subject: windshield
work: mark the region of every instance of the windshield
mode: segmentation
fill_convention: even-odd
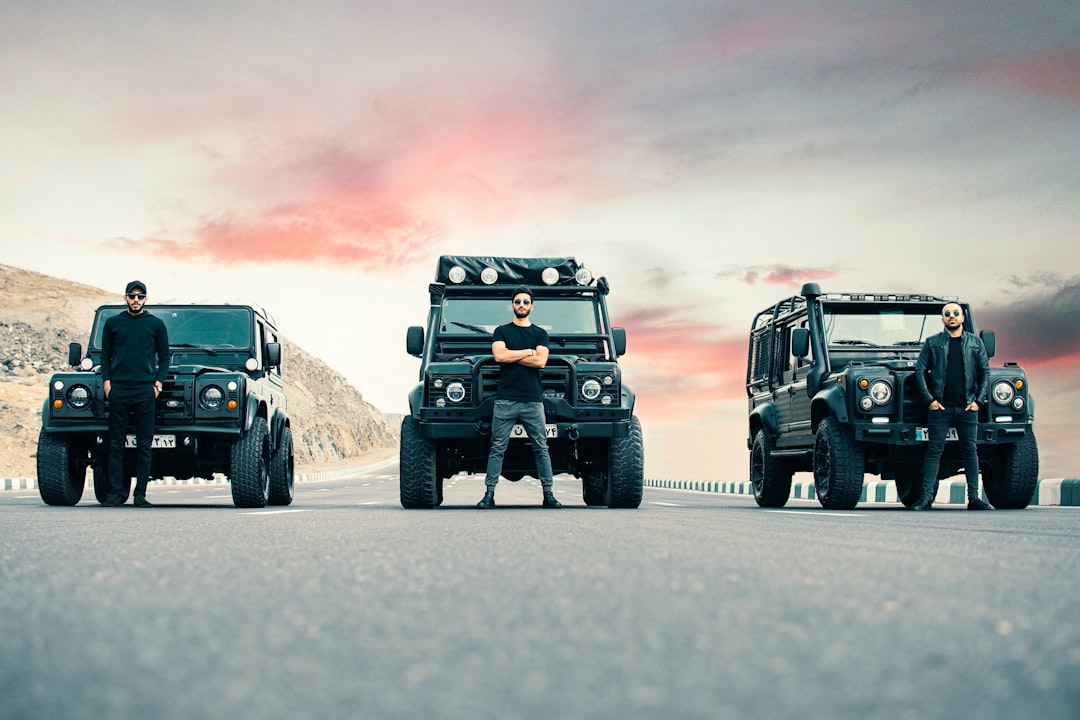
[[[167,327],[170,345],[174,347],[191,346],[203,348],[232,349],[246,349],[252,345],[251,314],[247,308],[239,307],[217,308],[201,306],[186,307],[153,307],[148,309],[153,315],[162,319]],[[92,345],[99,349],[105,319],[124,310],[118,307],[102,309],[96,327]]]
[[[938,333],[942,329],[940,307],[932,308],[922,307],[902,308],[890,307],[875,312],[863,307],[854,312],[846,308],[842,311],[834,309],[825,309],[823,313],[824,330],[827,344],[831,346],[877,347],[921,345],[928,335]]]
[[[447,298],[443,304],[442,325],[439,329],[440,335],[491,335],[497,326],[511,322],[514,318],[510,301],[503,299],[461,298]],[[589,298],[576,297],[572,298],[543,298],[538,300],[530,317],[531,321],[552,335],[599,334],[603,332],[599,319],[598,305]]]

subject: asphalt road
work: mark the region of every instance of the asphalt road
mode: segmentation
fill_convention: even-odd
[[[406,512],[397,503],[396,467],[390,465],[340,480],[300,484],[292,507],[254,511],[233,508],[227,486],[151,487],[148,498],[166,507],[102,509],[88,497],[76,508],[47,508],[34,491],[0,493],[0,718],[157,718],[605,718],[1070,718],[1080,717],[1080,510],[1044,507],[973,514],[957,507],[912,514],[895,505],[862,504],[852,512],[826,512],[813,502],[792,501],[783,511],[759,510],[749,498],[647,488],[640,510],[585,508],[574,480],[556,479],[563,510],[542,510],[536,482],[501,483],[494,512],[472,508],[482,494],[481,478],[461,478],[448,488],[443,509]]]

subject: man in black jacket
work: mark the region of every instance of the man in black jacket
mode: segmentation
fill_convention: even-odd
[[[167,376],[170,363],[168,334],[164,321],[144,310],[147,286],[140,281],[132,281],[126,285],[125,296],[128,310],[106,319],[102,336],[101,369],[105,395],[109,402],[109,439],[108,474],[111,490],[103,504],[109,507],[118,507],[126,502],[123,472],[123,459],[129,421],[135,428],[136,446],[134,506],[139,507],[153,507],[145,498],[151,466],[152,443],[155,429],[156,399]]]
[[[955,427],[965,471],[969,510],[990,510],[990,506],[979,498],[979,470],[976,441],[978,426],[978,411],[987,401],[989,390],[989,364],[985,348],[981,339],[963,329],[964,317],[962,308],[956,303],[949,303],[943,309],[942,319],[945,331],[928,338],[923,345],[916,366],[916,378],[924,400],[928,405],[928,443],[924,462],[922,496],[911,510],[928,510],[933,502],[933,492],[949,428]]]

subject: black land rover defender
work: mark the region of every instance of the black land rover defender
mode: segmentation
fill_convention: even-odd
[[[782,300],[758,313],[751,324],[746,386],[749,410],[750,477],[757,502],[762,507],[781,507],[787,502],[794,471],[813,471],[818,500],[825,508],[850,509],[861,499],[864,472],[895,480],[898,499],[908,508],[920,498],[928,408],[918,388],[914,367],[925,338],[942,331],[940,316],[943,305],[955,299],[920,295],[874,294],[823,294],[816,283],[803,285],[801,294]],[[1030,503],[1038,481],[1038,448],[1033,430],[1034,410],[1025,372],[1014,362],[990,369],[990,402],[979,410],[978,455],[986,497],[996,508],[1024,508]],[[955,442],[948,442],[940,464],[939,480],[959,473],[963,465]],[[994,357],[996,343],[993,331],[981,332],[988,356]],[[966,332],[976,332],[971,308],[962,302]]]
[[[436,282],[429,286],[430,309],[426,327],[409,327],[406,352],[421,359],[420,383],[409,395],[410,413],[403,419],[400,444],[400,501],[405,508],[432,508],[443,503],[443,480],[459,473],[485,473],[490,446],[491,419],[500,369],[491,354],[492,334],[497,326],[512,321],[510,299],[513,288],[524,285],[533,292],[538,306],[531,320],[549,332],[550,359],[541,373],[551,461],[554,474],[572,474],[582,480],[584,502],[591,506],[636,508],[643,495],[643,440],[639,419],[633,414],[635,396],[623,382],[617,358],[626,352],[625,329],[610,326],[605,298],[610,286],[604,278],[596,279],[572,258],[522,258],[442,256],[438,263]],[[505,456],[502,476],[514,482],[535,473],[535,462],[529,442],[515,432]]]
[[[164,321],[168,329],[171,356],[169,375],[158,398],[150,478],[211,478],[215,472],[229,476],[235,506],[289,505],[293,500],[294,460],[292,435],[281,373],[281,347],[272,318],[261,309],[240,305],[156,305],[146,309]],[[108,468],[108,406],[100,373],[101,336],[106,318],[126,310],[122,305],[98,307],[84,358],[80,343],[70,344],[69,361],[74,370],[52,375],[43,411],[37,456],[38,489],[45,504],[74,506],[82,497],[88,467],[92,468],[95,498],[103,503],[109,493]],[[129,492],[134,463],[133,450],[124,454],[124,495]],[[129,448],[134,446],[134,435],[128,436]]]

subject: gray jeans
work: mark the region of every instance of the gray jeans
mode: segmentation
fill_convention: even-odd
[[[494,489],[498,482],[502,469],[504,457],[514,424],[520,422],[526,431],[532,445],[537,467],[537,474],[542,486],[546,490],[551,490],[553,482],[552,466],[546,440],[546,420],[543,402],[523,402],[507,400],[496,400],[493,413],[491,437],[491,447],[486,472],[485,483],[488,489]]]

